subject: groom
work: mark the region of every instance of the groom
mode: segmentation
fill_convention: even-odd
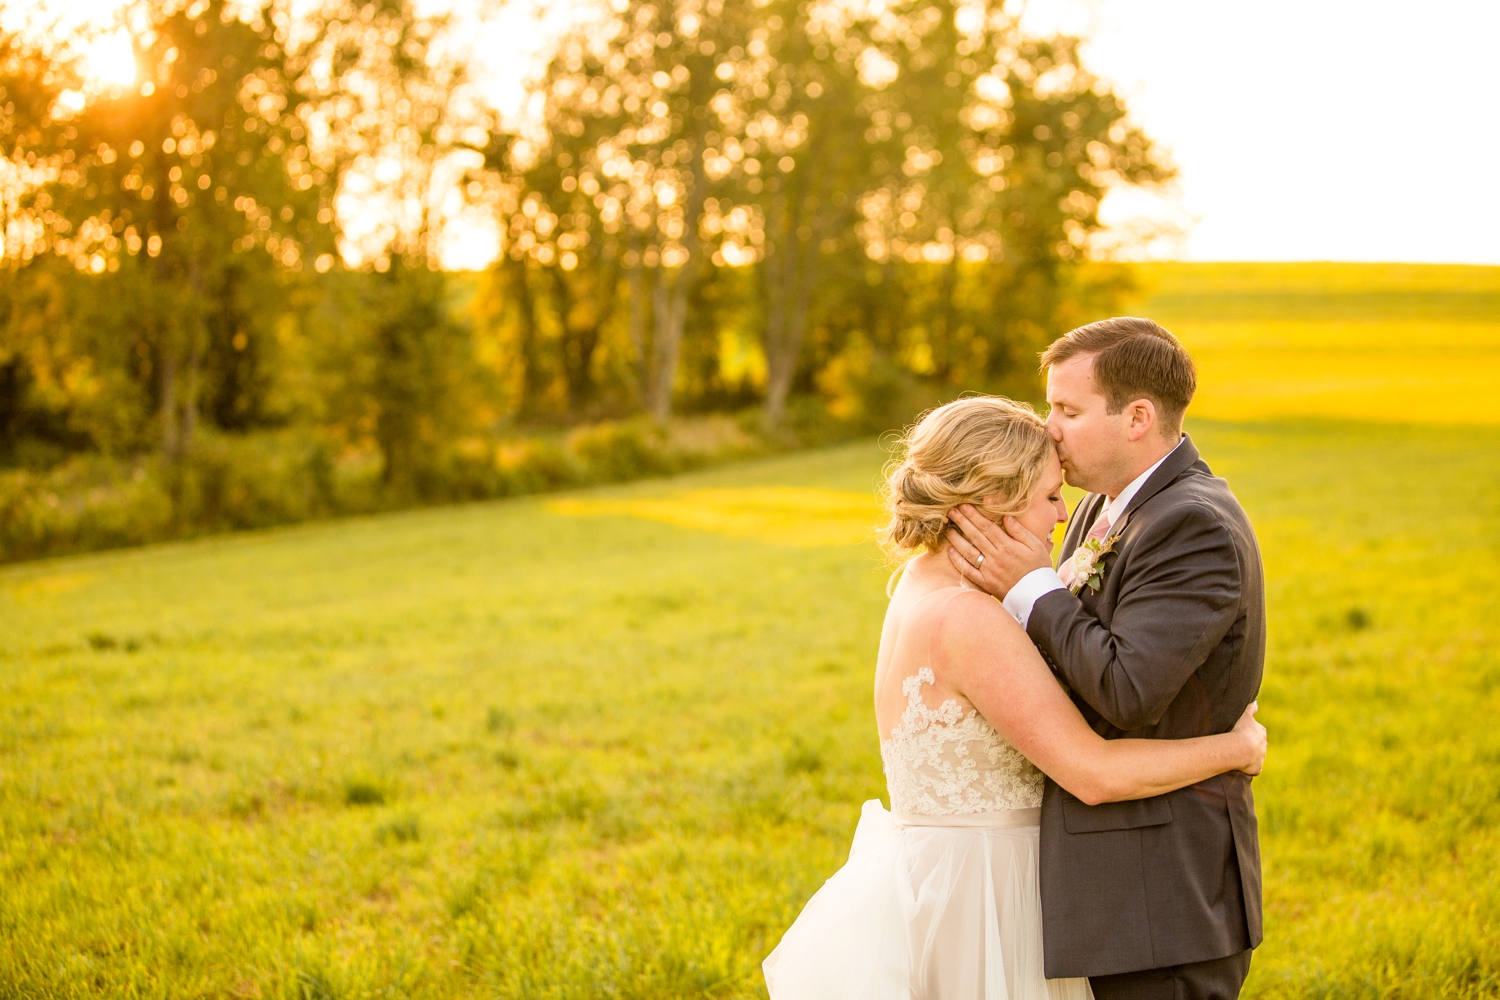
[[[1021,623],[1095,730],[1107,738],[1180,738],[1227,732],[1260,688],[1265,644],[1263,574],[1257,542],[1245,513],[1223,480],[1214,477],[1181,427],[1197,381],[1192,359],[1172,335],[1148,319],[1115,318],[1080,327],[1053,343],[1041,357],[1047,374],[1048,426],[1069,484],[1089,492],[1073,513],[1054,572],[1047,546],[1010,517],[999,527],[966,506],[955,512],[950,558],[969,581],[997,597]],[[1159,797],[1089,807],[1048,779],[1042,804],[1040,869],[1046,974],[1049,978],[1089,976],[1096,1000],[1202,1000],[1237,997],[1262,934],[1260,868],[1257,827],[1249,776],[1234,771]],[[1070,557],[1091,538],[1104,553],[1093,567]]]

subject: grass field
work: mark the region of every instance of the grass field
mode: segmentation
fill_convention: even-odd
[[[866,533],[882,451],[866,443],[584,494],[442,509],[4,568],[0,588],[0,997],[630,997],[763,996],[757,965],[808,896],[843,860],[861,801],[884,792],[868,695],[886,573]],[[1263,542],[1272,636],[1262,711],[1273,753],[1257,789],[1266,863],[1267,935],[1247,987],[1253,997],[1500,997],[1500,426],[1273,420],[1278,383],[1267,383],[1261,423],[1192,421],[1194,439],[1244,500]],[[1205,410],[1216,400],[1205,362]]]
[[[1500,424],[1500,267],[1330,264],[1160,264],[1141,267],[1143,298],[1137,307],[1182,337],[1199,363],[1201,390],[1194,410],[1199,416],[1227,420],[1262,420],[1271,415],[1452,425]]]

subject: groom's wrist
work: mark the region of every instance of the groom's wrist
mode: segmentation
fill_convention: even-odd
[[[1051,567],[1042,567],[1033,570],[1021,578],[1003,598],[1002,603],[1006,610],[1025,628],[1035,604],[1042,596],[1053,591],[1066,589],[1060,577]]]

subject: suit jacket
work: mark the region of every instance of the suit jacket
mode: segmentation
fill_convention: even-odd
[[[1260,688],[1265,650],[1264,584],[1259,548],[1248,518],[1224,481],[1213,476],[1190,440],[1185,440],[1141,486],[1113,529],[1118,536],[1098,593],[1055,590],[1036,600],[1026,630],[1094,729],[1106,738],[1173,739],[1228,732]],[[1211,960],[1253,948],[1262,940],[1260,859],[1250,777],[1235,771],[1156,798],[1088,806],[1048,779],[1041,808],[1040,867],[1046,974],[1049,978],[1113,974]],[[1068,559],[1108,501],[1093,494],[1078,504],[1060,555]]]

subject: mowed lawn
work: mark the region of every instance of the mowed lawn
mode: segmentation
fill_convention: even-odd
[[[844,859],[862,800],[884,794],[868,691],[888,573],[868,535],[882,450],[862,443],[610,490],[426,511],[0,569],[0,996],[635,997],[763,996],[758,964],[809,895]],[[1248,983],[1251,996],[1396,998],[1500,996],[1500,426],[1276,420],[1274,382],[1256,422],[1191,421],[1195,441],[1246,502],[1262,541],[1269,582],[1271,645],[1261,711],[1274,747],[1257,792],[1266,862],[1267,934]]]

